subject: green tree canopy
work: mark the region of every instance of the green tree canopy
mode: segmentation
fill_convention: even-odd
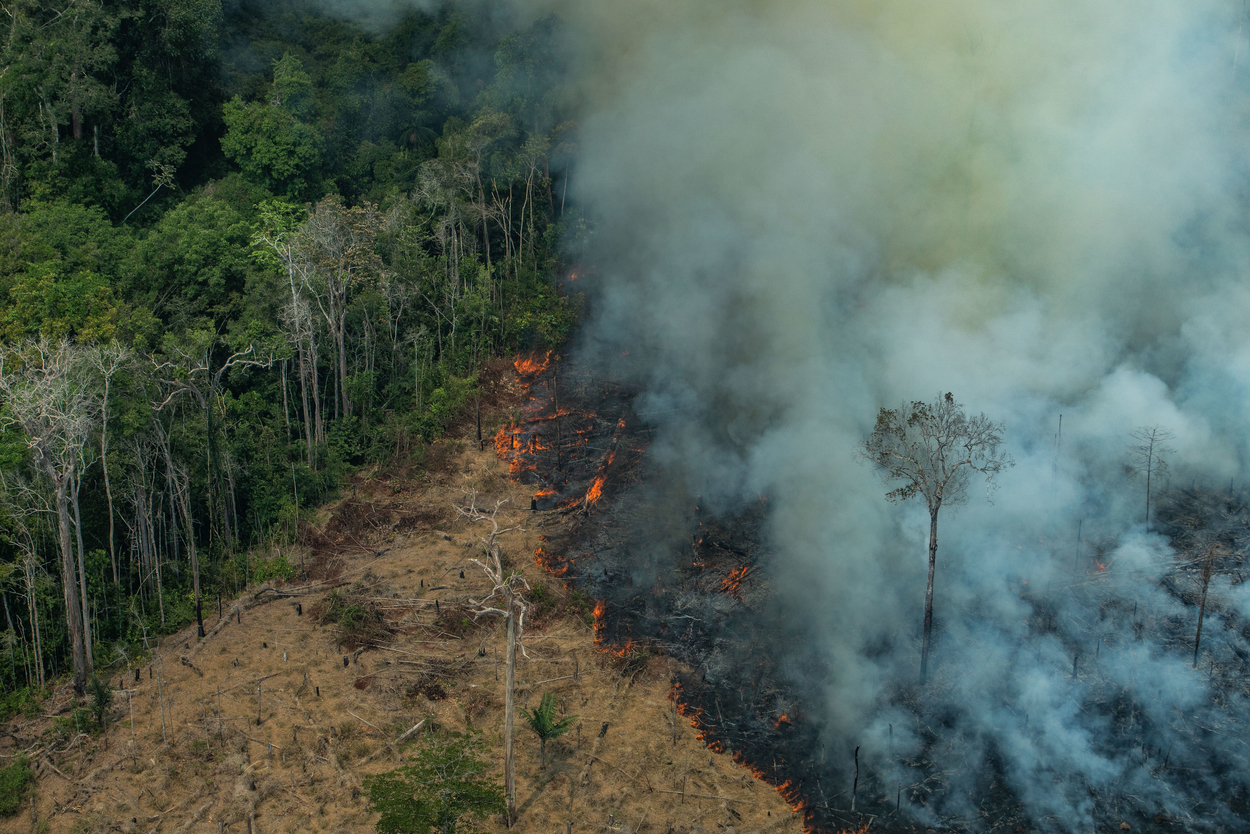
[[[475,823],[485,820],[490,814],[504,812],[503,790],[487,773],[487,765],[481,758],[484,745],[478,736],[432,736],[418,752],[413,763],[390,772],[367,777],[364,783],[374,809],[382,814],[376,829],[383,834],[414,834],[468,832],[479,830]]]

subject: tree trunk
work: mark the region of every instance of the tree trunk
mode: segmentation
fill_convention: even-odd
[[[55,486],[56,508],[63,577],[63,585],[68,623],[72,645],[73,687],[76,694],[82,696],[85,692],[86,683],[91,670],[84,642],[84,628],[76,578],[68,496],[70,473],[58,478],[50,465],[44,465]]]
[[[189,501],[189,483],[180,482],[172,457],[167,436],[162,436],[164,453],[175,500],[181,512],[184,525],[184,537],[187,544],[192,573],[194,600],[198,637],[202,639],[206,634],[203,624],[201,592],[200,587],[200,568]]]
[[[309,399],[307,382],[309,374],[308,363],[302,338],[298,347],[299,375],[299,380],[306,449],[307,464],[311,472],[314,464],[313,446],[315,430],[315,426],[309,406]]]
[[[43,665],[43,656],[36,595],[35,594],[35,567],[32,559],[28,557],[23,561],[23,568],[28,600],[28,607],[32,625],[32,644],[35,655],[35,667],[38,684],[41,689],[45,683],[45,675]]]
[[[516,791],[513,760],[513,744],[515,660],[517,633],[517,620],[513,593],[509,585],[507,592],[507,612],[506,694],[505,715],[505,750],[504,754],[505,786],[507,798],[507,825],[511,829],[516,817]]]
[[[85,649],[89,666],[93,666],[93,637],[91,624],[87,582],[85,575],[85,559],[86,555],[83,543],[82,528],[79,500],[80,475],[71,475],[71,488],[69,498],[73,511],[73,519],[78,558],[78,580],[81,599],[84,632],[83,636]]]
[[[1151,478],[1153,467],[1153,448],[1154,442],[1152,437],[1149,445],[1149,449],[1147,453],[1146,474],[1146,480],[1145,527],[1148,533],[1150,526],[1150,508],[1151,486]]]
[[[1193,668],[1197,669],[1199,658],[1200,643],[1209,583],[1211,577],[1215,548],[1213,546],[1208,548],[1202,574],[1202,593],[1195,640]]]
[[[110,383],[110,377],[106,372],[104,395],[102,407],[101,452],[101,462],[105,488],[109,520],[109,533],[108,544],[114,584],[119,584],[120,580],[114,542],[115,535],[113,502],[107,462],[107,446],[108,418],[107,414]]]
[[[928,573],[925,602],[920,680],[922,686],[927,682],[928,660],[930,650],[933,613],[933,594],[937,547],[937,521],[940,504],[931,510],[931,524],[929,540],[928,563]]]
[[[342,406],[342,413],[344,418],[350,416],[350,404],[346,380],[345,326],[346,308],[345,304],[339,314],[335,337],[337,343],[339,374],[339,383]]]

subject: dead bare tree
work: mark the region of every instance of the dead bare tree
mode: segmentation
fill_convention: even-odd
[[[382,271],[382,262],[374,251],[374,244],[381,225],[381,218],[375,207],[368,203],[352,208],[345,208],[337,197],[326,197],[314,206],[296,234],[298,247],[309,268],[301,273],[308,291],[320,311],[335,344],[335,364],[339,392],[335,403],[336,415],[350,416],[352,412],[347,381],[346,320],[349,299],[359,286],[377,279]]]
[[[40,562],[40,541],[44,536],[42,519],[52,514],[45,493],[32,485],[19,473],[0,470],[0,507],[3,513],[3,528],[0,537],[20,553],[24,594],[32,627],[31,645],[35,666],[35,678],[41,688],[45,685],[42,639],[36,590],[36,575]]]
[[[487,561],[471,560],[481,568],[492,583],[491,592],[480,600],[470,600],[476,619],[487,615],[504,617],[507,625],[506,675],[504,754],[505,789],[507,797],[507,823],[510,828],[516,819],[516,794],[513,759],[515,659],[518,646],[524,656],[529,657],[520,643],[527,604],[521,593],[529,590],[529,585],[517,570],[506,573],[502,565],[499,537],[510,531],[522,529],[520,524],[500,529],[497,515],[507,499],[497,501],[489,512],[478,508],[476,490],[465,490],[470,500],[467,507],[456,506],[460,515],[473,523],[487,523],[491,525],[491,534],[481,537]]]
[[[1202,562],[1201,577],[1202,590],[1197,622],[1194,651],[1193,668],[1198,668],[1200,644],[1207,600],[1208,589],[1213,570],[1214,562],[1220,545],[1212,541],[1200,558]]]
[[[1001,449],[1003,425],[992,422],[984,413],[970,419],[949,392],[932,403],[914,401],[897,409],[880,409],[874,430],[859,446],[859,457],[876,467],[885,483],[903,482],[901,486],[887,493],[886,499],[898,503],[920,494],[926,501],[930,517],[927,578],[920,677],[921,686],[926,682],[933,616],[933,592],[937,546],[937,522],[939,511],[944,504],[957,505],[966,502],[967,490],[973,471],[981,474],[986,478],[988,500],[990,491],[996,487],[995,478],[1000,471],[1014,465],[1013,459]]]
[[[190,395],[198,404],[204,415],[205,436],[207,501],[209,510],[208,528],[210,543],[221,531],[232,547],[237,544],[235,529],[230,522],[230,508],[235,505],[232,480],[226,476],[229,468],[223,459],[228,452],[226,445],[218,442],[219,428],[215,421],[223,388],[223,378],[230,369],[252,367],[268,368],[274,361],[272,351],[258,351],[254,344],[227,357],[219,367],[214,368],[214,352],[221,340],[210,331],[191,331],[183,342],[167,341],[168,358],[163,361],[153,360],[154,373],[160,375],[163,389],[168,392],[162,401],[152,407],[158,413],[182,394]],[[198,636],[205,637],[200,590],[200,569],[189,502],[190,480],[181,467],[175,466],[170,450],[170,438],[158,432],[170,479],[178,496],[184,519],[186,538],[192,566]]]
[[[1150,514],[1152,491],[1152,480],[1157,483],[1159,477],[1165,475],[1168,468],[1164,456],[1176,452],[1166,444],[1174,438],[1174,433],[1156,425],[1139,427],[1132,432],[1131,437],[1137,442],[1128,446],[1131,462],[1128,469],[1132,475],[1145,478],[1145,524],[1147,531],[1150,526]]]
[[[90,355],[91,362],[103,381],[103,392],[101,412],[100,450],[109,520],[109,531],[108,544],[114,584],[120,582],[118,565],[115,549],[115,518],[108,464],[108,409],[110,388],[113,378],[131,358],[130,349],[114,341],[106,345],[99,345]]]
[[[70,508],[70,495],[82,464],[83,450],[99,416],[99,403],[94,386],[90,384],[85,349],[65,341],[55,343],[44,339],[8,346],[0,356],[0,393],[5,407],[2,418],[21,427],[36,471],[49,481],[54,499],[67,619],[71,641],[74,691],[82,696],[93,665],[86,627],[86,590],[80,565],[76,565]]]

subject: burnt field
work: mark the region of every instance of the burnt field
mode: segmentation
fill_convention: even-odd
[[[881,728],[865,728],[862,741],[831,731],[826,686],[840,675],[839,665],[815,650],[810,626],[773,590],[778,566],[769,548],[770,502],[767,495],[714,515],[663,461],[646,454],[653,435],[647,415],[635,412],[631,392],[542,355],[516,363],[531,398],[494,439],[515,477],[535,487],[532,510],[563,517],[533,556],[549,572],[597,599],[597,640],[625,658],[663,651],[697,670],[672,682],[674,698],[710,748],[730,753],[804,813],[809,830],[920,831],[930,829],[985,831],[1077,830],[1077,822],[1020,788],[1006,746],[1045,745],[1057,731],[1052,710],[1030,714],[1029,703],[1003,703],[1001,736],[987,738],[969,729],[960,680],[999,644],[978,645],[975,629],[937,619],[937,671],[923,688],[909,675],[884,682],[875,708]],[[1064,692],[1074,724],[1100,733],[1094,745],[1121,769],[1100,781],[1054,770],[1046,788],[1081,809],[1097,830],[1174,831],[1236,831],[1250,815],[1243,781],[1250,768],[1243,739],[1250,654],[1250,624],[1233,601],[1244,578],[1250,509],[1238,489],[1204,489],[1196,483],[1161,495],[1155,534],[1171,543],[1162,571],[1146,580],[1137,565],[1116,562],[1117,541],[1088,535],[1048,547],[1065,571],[1042,582],[1012,581],[1002,590],[1023,611],[1012,667]],[[1188,670],[1203,682],[1202,696],[1125,686],[1125,671],[1146,660]],[[917,654],[919,622],[900,625],[895,638],[866,649],[875,659],[908,658]]]

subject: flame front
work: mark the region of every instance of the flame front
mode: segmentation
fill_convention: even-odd
[[[751,566],[742,566],[732,570],[726,575],[722,581],[722,591],[738,599],[742,599],[740,589],[742,582],[751,571]]]
[[[543,371],[548,367],[552,351],[548,350],[543,355],[541,359],[538,359],[538,352],[531,353],[530,356],[523,358],[518,356],[514,362],[514,367],[519,375],[526,376],[535,376]]]

